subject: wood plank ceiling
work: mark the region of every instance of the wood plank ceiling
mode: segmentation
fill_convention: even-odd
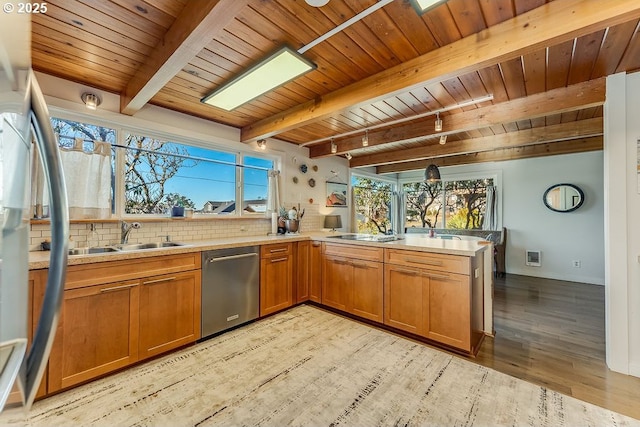
[[[303,55],[318,65],[317,69],[230,112],[200,103],[200,99],[285,44],[297,50],[374,4],[376,0],[330,0],[326,6],[314,9],[302,0],[141,0],[49,1],[47,14],[33,16],[32,36],[33,67],[37,70],[121,95],[121,111],[130,115],[149,103],[239,128],[246,144],[267,136],[310,147],[310,157],[352,154],[351,167],[375,166],[381,174],[422,168],[434,157],[441,166],[602,149],[604,77],[613,73],[640,71],[640,3],[635,0],[450,0],[419,17],[408,0],[396,0],[312,48]],[[434,132],[434,114],[438,110],[444,123],[442,132]],[[363,148],[361,139],[368,128],[369,146]],[[494,98],[477,103],[467,102],[490,95]],[[331,154],[330,139],[337,143],[337,153]],[[438,144],[442,134],[448,137],[445,145]]]

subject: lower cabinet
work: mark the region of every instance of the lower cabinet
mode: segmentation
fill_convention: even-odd
[[[125,367],[141,360],[193,342],[200,338],[200,253],[160,256],[141,259],[106,262],[68,267],[63,303],[56,334],[49,359],[47,394],[58,391]],[[41,292],[34,292],[34,319],[36,312]]]
[[[260,316],[264,316],[287,308],[293,306],[293,290],[292,286],[293,278],[293,250],[292,243],[284,243],[282,244],[274,244],[261,246],[260,292]]]
[[[322,258],[323,254],[322,249],[322,242],[318,241],[312,241],[310,245],[309,258],[309,300],[319,303],[321,303],[322,297]]]
[[[140,290],[140,302],[139,341],[138,350],[140,359],[151,357],[195,341],[200,337],[200,328],[201,276],[200,271],[165,275],[148,278],[141,281]]]
[[[112,283],[64,291],[64,299],[56,336],[49,359],[49,374],[48,393],[72,386],[131,364],[138,360],[138,339],[140,286],[138,281]]]
[[[371,320],[383,323],[383,278],[382,249],[376,248],[326,244],[324,257],[322,263],[322,304]]]
[[[295,303],[301,303],[309,300],[310,266],[310,251],[311,241],[300,241],[295,244],[296,249],[295,254],[294,273]]]
[[[471,303],[473,298],[482,298],[481,293],[474,291],[474,282],[471,278],[471,268],[470,257],[412,253],[405,251],[388,250],[386,256],[384,302],[385,306],[384,323],[395,328],[416,334],[446,345],[468,352],[474,352],[481,339],[482,325],[474,325],[474,311],[479,305]]]

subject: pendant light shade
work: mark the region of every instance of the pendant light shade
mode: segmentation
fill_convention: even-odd
[[[435,164],[431,164],[426,168],[425,173],[425,182],[430,183],[434,183],[440,181],[441,179],[440,173],[438,168]]]

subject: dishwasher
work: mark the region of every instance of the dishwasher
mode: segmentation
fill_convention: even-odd
[[[202,296],[201,317],[201,335],[203,339],[207,337],[258,318],[259,314],[259,257],[258,246],[206,251],[202,253],[202,271],[201,292]]]

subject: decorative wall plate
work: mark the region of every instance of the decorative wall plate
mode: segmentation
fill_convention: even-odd
[[[310,187],[315,187],[316,183],[315,179],[312,178],[308,180],[308,183]]]
[[[300,169],[300,170],[303,174],[307,172],[308,169],[306,164],[302,164],[299,169]]]
[[[292,178],[293,182],[293,183],[297,184],[298,182],[298,177],[294,177]]]
[[[318,167],[317,165],[313,165],[312,168],[314,172],[317,172],[318,171]]]

